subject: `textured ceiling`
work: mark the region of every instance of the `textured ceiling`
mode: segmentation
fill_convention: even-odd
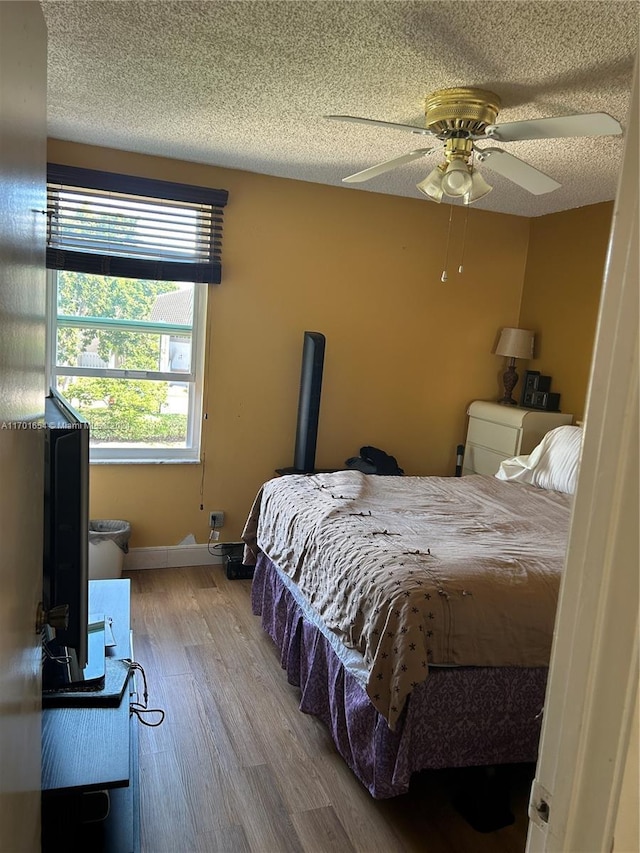
[[[516,0],[425,2],[305,2],[243,2],[220,0],[202,2],[114,2],[42,1],[49,34],[49,135],[58,138],[338,186],[344,176],[436,141],[391,129],[329,121],[325,114],[346,114],[423,126],[425,96],[437,88],[475,85],[495,91],[503,101],[497,123],[586,112],[607,111],[625,126],[634,58],[638,43],[638,2],[615,2],[520,2]],[[483,173],[495,189],[474,207],[531,217],[613,199],[623,147],[623,137],[599,138],[495,143],[561,182],[561,189],[535,197],[494,172]],[[344,191],[371,191],[424,199],[415,187],[439,160],[434,154]]]

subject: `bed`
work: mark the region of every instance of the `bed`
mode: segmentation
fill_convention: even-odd
[[[276,645],[289,681],[300,688],[300,709],[324,721],[341,755],[374,798],[392,797],[407,792],[412,774],[420,770],[536,761],[551,643],[581,443],[579,427],[561,427],[549,433],[531,455],[506,461],[495,477],[385,477],[350,471],[311,475],[292,475],[265,482],[255,499],[244,530],[245,562],[255,564],[251,606]]]

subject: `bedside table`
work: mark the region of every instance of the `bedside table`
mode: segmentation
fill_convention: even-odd
[[[469,421],[468,425],[462,475],[473,474],[494,475],[498,470],[500,463],[507,458],[530,453],[548,431],[556,427],[573,423],[573,415],[563,413],[534,410],[484,401],[474,401],[468,408]]]

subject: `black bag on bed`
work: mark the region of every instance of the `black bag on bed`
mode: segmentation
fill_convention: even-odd
[[[404,471],[398,465],[396,459],[392,456],[377,448],[370,446],[365,446],[360,449],[360,456],[347,459],[345,463],[349,469],[358,470],[367,474],[390,475],[403,475]]]

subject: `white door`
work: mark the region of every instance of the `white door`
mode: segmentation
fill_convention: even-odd
[[[613,835],[619,815],[620,792],[627,759],[632,770],[626,775],[637,792],[638,755],[630,752],[631,732],[638,689],[639,513],[638,354],[639,287],[638,202],[639,196],[638,71],[637,63],[626,136],[624,161],[616,201],[588,396],[581,467],[574,507],[564,581],[562,585],[546,701],[539,760],[531,798],[528,853],[602,853],[624,849]],[[633,832],[637,839],[637,800]],[[624,853],[637,853],[637,843]]]
[[[38,2],[0,2],[0,286],[0,778],[0,849],[14,853],[29,853],[40,850],[40,816],[41,644],[35,629],[37,604],[42,591],[43,431],[19,427],[44,411],[45,216],[46,156],[46,28]]]

